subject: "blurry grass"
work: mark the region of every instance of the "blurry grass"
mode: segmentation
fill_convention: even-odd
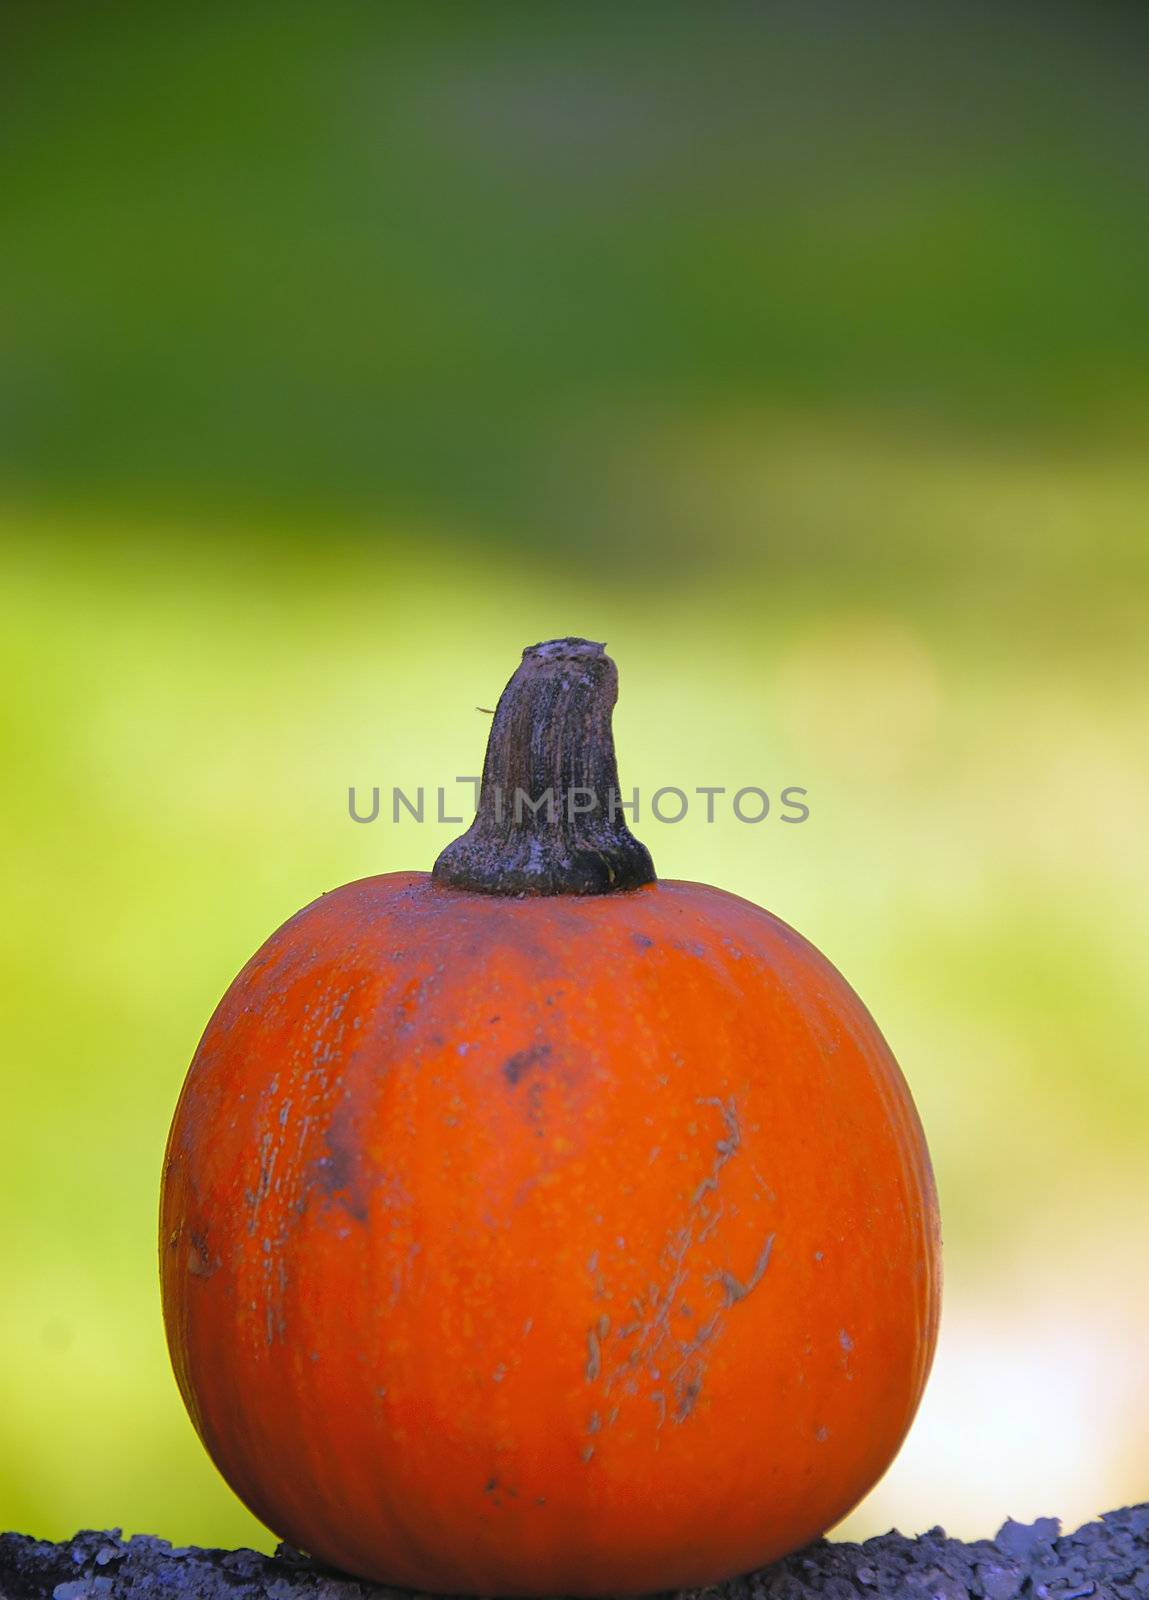
[[[618,6],[438,8],[243,0],[222,10],[109,4],[94,27],[85,7],[12,1],[1,63],[5,151],[0,463],[29,492],[104,496],[121,504],[342,509],[445,519],[519,550],[559,528],[619,560],[640,551],[666,567],[705,561],[706,544],[632,516],[627,501],[594,492],[604,451],[624,460],[634,418],[735,408],[841,405],[996,436],[1057,427],[1099,438],[1146,424],[1148,210],[1140,156],[1149,135],[1145,9],[1131,4],[918,5],[909,0],[698,6],[670,0],[657,19]]]
[[[5,584],[0,618],[7,907],[1,926],[5,1115],[1,1122],[0,1523],[58,1536],[81,1524],[123,1522],[183,1541],[268,1543],[213,1474],[183,1414],[163,1351],[154,1260],[156,1191],[166,1125],[198,1033],[232,974],[278,922],[323,889],[367,873],[428,865],[453,828],[349,822],[346,786],[438,784],[478,769],[490,706],[525,643],[571,630],[607,639],[622,671],[619,729],[623,784],[806,786],[813,814],[803,827],[701,821],[641,827],[663,875],[708,879],[770,906],[817,941],[857,985],[904,1062],[930,1133],[942,1191],[950,1272],[965,1315],[1057,1224],[1057,1273],[1071,1273],[1121,1207],[1149,1200],[1141,1158],[1149,1128],[1144,1056],[1149,1026],[1143,977],[1149,856],[1141,823],[1149,798],[1143,718],[1149,653],[1135,526],[1149,497],[1149,475],[1137,460],[1043,470],[1043,464],[871,441],[866,470],[853,467],[851,435],[791,426],[781,504],[793,537],[826,538],[847,508],[853,541],[849,581],[817,583],[731,538],[726,578],[643,589],[604,583],[596,572],[511,564],[437,531],[359,539],[330,523],[306,546],[241,535],[200,541],[193,526],[109,527],[11,508],[3,523]],[[987,1517],[948,1488],[938,1462],[937,1515],[966,1529]],[[939,529],[945,552],[913,544],[912,527]],[[884,575],[871,589],[856,581],[867,549]],[[887,1497],[854,1528],[900,1514]],[[934,561],[953,562],[953,584],[935,582]],[[738,455],[741,426],[720,448]],[[1077,1483],[1083,1516],[1094,1486]],[[719,448],[705,429],[691,448]]]

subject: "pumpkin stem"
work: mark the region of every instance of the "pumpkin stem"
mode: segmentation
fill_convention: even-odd
[[[488,742],[476,818],[467,832],[444,849],[432,869],[435,882],[451,888],[497,895],[591,895],[630,890],[655,881],[650,853],[628,830],[623,815],[611,723],[618,690],[617,669],[601,644],[569,637],[530,646],[498,702]]]

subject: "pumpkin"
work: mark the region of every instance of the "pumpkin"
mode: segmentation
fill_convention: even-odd
[[[603,1595],[703,1585],[770,1561],[831,1527],[872,1487],[895,1455],[923,1392],[939,1315],[939,1229],[929,1157],[908,1089],[873,1020],[835,967],[781,920],[736,895],[691,882],[660,882],[621,811],[610,723],[618,676],[600,644],[562,639],[528,649],[495,712],[475,823],[426,873],[375,876],[323,895],[275,933],[232,983],[197,1048],[172,1125],[164,1168],[160,1244],[165,1321],[176,1377],[195,1426],[222,1475],[269,1529],[323,1561],[371,1579],[436,1593]]]

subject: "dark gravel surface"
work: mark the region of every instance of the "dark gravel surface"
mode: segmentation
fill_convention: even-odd
[[[994,1538],[967,1543],[947,1538],[939,1527],[915,1539],[894,1532],[859,1543],[819,1541],[776,1565],[704,1591],[708,1600],[886,1600],[1072,1600],[1149,1600],[1149,1504],[1111,1512],[1065,1536],[1057,1519],[1043,1518],[1030,1525],[1007,1520]],[[115,1531],[78,1533],[69,1543],[50,1544],[15,1534],[0,1535],[0,1600],[266,1600],[378,1600],[407,1593],[366,1584],[322,1568],[283,1545],[273,1558],[247,1550],[225,1551],[174,1547],[156,1537],[137,1535],[126,1541]]]

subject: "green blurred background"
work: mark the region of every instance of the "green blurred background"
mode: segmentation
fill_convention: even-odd
[[[945,1218],[948,1305],[931,1391],[902,1458],[846,1528],[991,1532],[1005,1515],[1076,1518],[1149,1494],[1147,1319],[1149,640],[1149,11],[1137,3],[561,5],[47,4],[8,0],[0,49],[3,131],[0,369],[3,918],[0,1141],[0,1525],[51,1536],[110,1523],[203,1543],[271,1542],[216,1478],[185,1417],[166,1363],[155,1273],[155,1202],[166,1125],[199,1032],[231,976],[274,927],[324,888],[380,870],[428,866],[454,828],[348,820],[347,786],[439,784],[478,770],[490,707],[524,644],[569,631],[607,640],[623,674],[618,726],[624,784],[806,786],[809,822],[644,824],[662,875],[707,879],[769,905],[820,944],[860,989],[904,1064],[932,1141]]]

